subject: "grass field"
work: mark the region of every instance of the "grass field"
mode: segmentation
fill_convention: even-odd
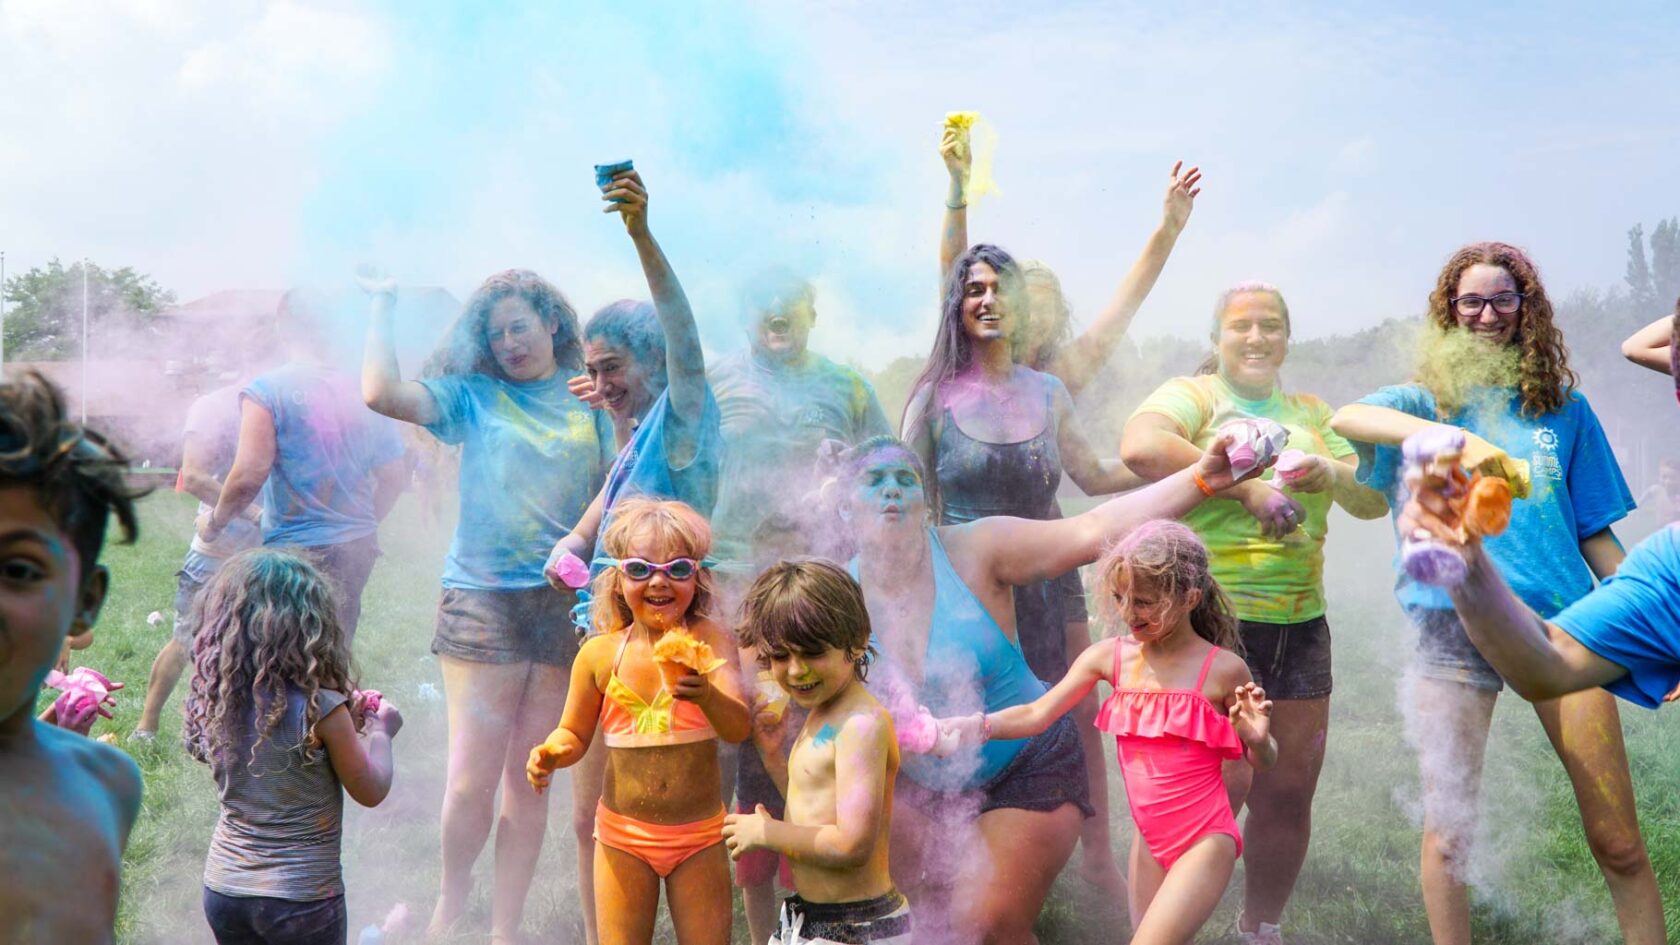
[[[1317,801],[1313,846],[1284,927],[1291,943],[1389,943],[1429,941],[1417,888],[1417,774],[1396,702],[1397,673],[1411,647],[1391,598],[1387,523],[1358,523],[1341,516],[1332,528],[1328,581],[1336,639],[1336,689],[1329,755]],[[385,553],[368,587],[356,650],[363,681],[397,700],[408,722],[396,742],[397,782],[385,806],[369,812],[347,801],[344,854],[353,932],[401,899],[423,916],[430,908],[437,877],[437,816],[442,790],[444,723],[437,669],[428,649],[447,532],[423,526],[412,501],[402,503],[381,535]],[[1476,919],[1479,943],[1608,942],[1618,939],[1610,901],[1583,839],[1567,782],[1528,706],[1507,694],[1496,715],[1487,766]],[[128,747],[144,771],[146,800],[127,855],[117,938],[126,943],[209,943],[199,904],[203,856],[218,810],[209,771],[188,758],[178,744],[183,681],[155,744]],[[141,542],[107,550],[115,581],[93,647],[76,658],[128,684],[115,718],[96,729],[126,735],[136,721],[149,664],[168,629],[147,626],[147,613],[169,610],[178,565],[189,537],[192,506],[179,495],[161,492],[145,500]],[[1668,903],[1670,929],[1680,923],[1680,719],[1624,706],[1623,715],[1644,829]],[[567,804],[556,802],[544,858],[526,915],[532,942],[581,942],[575,900],[576,879]],[[1123,904],[1097,900],[1071,871],[1059,881],[1038,927],[1045,943],[1115,943],[1127,935]],[[482,941],[487,927],[488,855],[470,913],[473,929],[457,941]],[[1227,943],[1238,895],[1232,891],[1200,940]],[[1110,761],[1117,838],[1130,837],[1125,805]],[[736,921],[736,942],[747,941],[743,921]]]

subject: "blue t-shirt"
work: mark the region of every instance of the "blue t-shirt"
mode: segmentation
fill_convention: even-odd
[[[1593,590],[1594,578],[1579,550],[1579,543],[1625,517],[1636,505],[1601,426],[1585,397],[1574,391],[1560,411],[1531,419],[1520,413],[1520,394],[1508,388],[1487,389],[1450,417],[1438,417],[1434,395],[1417,384],[1386,386],[1358,402],[1393,409],[1426,420],[1460,426],[1506,451],[1511,457],[1528,461],[1533,484],[1529,498],[1514,503],[1510,526],[1504,534],[1485,540],[1485,547],[1517,595],[1543,617],[1550,617]],[[1404,503],[1400,447],[1396,444],[1376,445],[1354,442],[1360,456],[1358,481],[1384,493],[1395,514]],[[1398,599],[1405,608],[1453,609],[1445,590],[1412,581],[1396,561]]]
[[[376,533],[373,470],[401,457],[404,450],[395,422],[368,409],[361,398],[358,380],[319,364],[293,363],[261,375],[244,388],[240,394],[268,411],[273,417],[276,441],[275,461],[262,490],[264,544],[315,547],[347,543]]]
[[[597,533],[594,558],[605,557],[603,542],[617,501],[633,496],[682,501],[709,519],[716,501],[723,450],[720,411],[709,383],[705,391],[705,400],[695,437],[695,453],[685,465],[673,466],[667,434],[679,420],[670,411],[668,389],[661,393],[609,470],[606,479],[602,521]],[[601,568],[592,564],[591,573],[596,575]]]
[[[486,590],[511,590],[546,586],[542,565],[549,550],[573,528],[602,484],[612,454],[613,433],[603,412],[592,410],[568,390],[563,373],[542,381],[519,383],[477,372],[422,380],[438,406],[439,418],[426,428],[443,443],[463,445],[459,474],[460,514],[441,580],[444,587]]]
[[[1618,696],[1648,708],[1659,708],[1664,695],[1680,682],[1680,523],[1657,531],[1633,549],[1604,585],[1558,614],[1552,621],[1594,653],[1626,669],[1628,674],[1604,686]]]

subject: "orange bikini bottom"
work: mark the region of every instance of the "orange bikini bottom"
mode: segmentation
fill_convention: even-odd
[[[648,823],[610,810],[598,801],[593,838],[598,842],[642,860],[661,877],[666,877],[691,856],[721,842],[725,813],[722,808],[711,818],[686,824],[668,825]]]

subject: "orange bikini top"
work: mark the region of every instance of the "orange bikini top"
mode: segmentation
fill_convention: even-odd
[[[630,640],[630,630],[626,632],[614,660],[612,671],[604,693],[605,697],[599,723],[605,744],[610,748],[634,748],[686,744],[717,738],[715,731],[699,706],[693,702],[675,700],[662,680],[660,689],[651,702],[645,700],[618,677],[617,670]]]

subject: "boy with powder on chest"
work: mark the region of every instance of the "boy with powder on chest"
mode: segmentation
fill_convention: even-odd
[[[796,895],[785,899],[776,943],[910,943],[911,923],[908,903],[893,885],[887,866],[892,787],[900,763],[895,734],[888,711],[862,686],[870,658],[870,623],[860,587],[844,570],[825,560],[805,558],[778,562],[757,577],[742,605],[739,641],[756,652],[794,702],[809,712],[784,767],[775,745],[760,745],[768,769],[786,797],[786,820],[775,820],[761,804],[755,812],[725,818],[724,841],[732,858],[758,848],[776,851],[792,862]]]
[[[110,575],[97,561],[109,515],[114,511],[129,542],[135,534],[133,496],[122,481],[126,460],[99,437],[66,419],[60,394],[36,374],[0,386],[0,878],[0,942],[28,945],[112,942],[122,852],[140,807],[141,783],[138,767],[125,753],[34,718],[33,705],[66,637],[89,633],[105,596]]]

